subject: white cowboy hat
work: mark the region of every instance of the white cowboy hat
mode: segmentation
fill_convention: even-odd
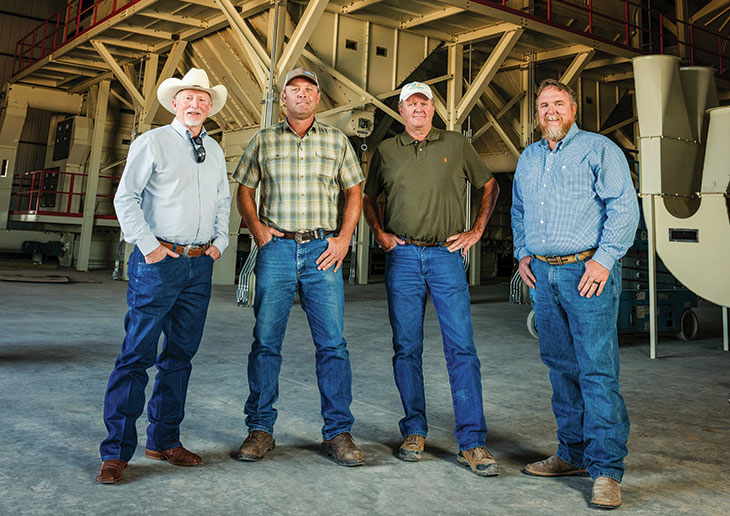
[[[227,91],[226,87],[222,85],[218,85],[211,88],[207,74],[203,69],[191,68],[182,79],[174,78],[165,79],[160,85],[157,91],[157,96],[161,106],[173,113],[172,100],[179,91],[190,89],[204,91],[210,95],[212,103],[211,111],[208,116],[212,116],[221,110],[227,99]]]

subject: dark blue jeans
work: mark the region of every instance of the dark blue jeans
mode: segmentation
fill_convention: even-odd
[[[460,451],[485,445],[487,430],[483,409],[480,364],[473,341],[470,298],[466,276],[459,252],[450,253],[445,247],[421,247],[414,245],[398,245],[386,254],[385,276],[393,338],[394,355],[393,362],[395,380],[406,416],[398,423],[403,437],[412,434],[427,436],[426,408],[422,365],[424,316],[427,297],[430,293],[441,328],[444,354],[450,381],[455,421],[455,435]]]
[[[321,412],[324,422],[322,433],[324,439],[328,440],[343,432],[350,432],[354,419],[349,409],[352,401],[351,386],[352,378],[350,362],[343,333],[344,321],[344,299],[342,271],[318,271],[315,261],[327,247],[327,239],[319,239],[303,244],[290,240],[275,237],[259,250],[255,267],[256,277],[254,311],[256,319],[253,334],[254,339],[248,359],[248,380],[250,393],[245,405],[246,425],[250,430],[260,430],[272,433],[278,415],[274,405],[279,395],[279,376],[282,362],[281,349],[290,312],[297,292],[306,315],[315,347],[316,371],[321,400]]]
[[[101,460],[118,459],[129,462],[137,445],[136,421],[144,410],[145,390],[148,379],[147,369],[155,364],[158,371],[147,409],[148,421],[146,448],[157,452],[180,446],[179,427],[183,419],[187,388],[192,366],[191,361],[197,350],[201,339],[210,297],[213,259],[204,255],[193,258],[166,258],[154,264],[145,263],[143,254],[135,247],[128,266],[129,280],[127,298],[129,310],[125,317],[126,336],[110,377],[104,401],[104,419],[109,435],[100,445]],[[164,336],[161,352],[157,354],[159,338],[162,332]]]
[[[533,258],[530,265],[537,280],[533,302],[542,361],[548,366],[553,389],[552,404],[557,423],[558,457],[575,466],[586,468],[592,477],[605,476],[621,481],[625,469],[623,460],[627,453],[626,445],[629,432],[629,419],[619,384],[619,357],[617,331],[617,319],[621,288],[620,263],[613,266],[601,296],[580,297],[577,286],[585,270],[585,262],[554,266]]]

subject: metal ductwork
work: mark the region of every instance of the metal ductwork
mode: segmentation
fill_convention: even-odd
[[[713,69],[704,67],[680,67],[679,57],[651,55],[633,58],[640,140],[641,172],[640,192],[644,198],[643,209],[648,224],[653,222],[657,254],[676,278],[698,295],[716,304],[730,306],[730,216],[727,196],[730,186],[730,107],[717,107],[718,101]]]

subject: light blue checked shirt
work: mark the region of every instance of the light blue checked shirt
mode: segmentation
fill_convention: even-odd
[[[513,185],[513,202],[511,211],[515,256],[518,260],[533,254],[565,256],[596,248],[593,260],[610,270],[633,243],[639,217],[637,195],[631,179],[626,159],[621,150],[609,139],[597,134],[581,130],[574,124],[552,152],[545,139],[528,146],[519,158]]]

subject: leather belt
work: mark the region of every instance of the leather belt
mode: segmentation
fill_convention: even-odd
[[[165,247],[182,256],[187,258],[196,257],[203,255],[208,248],[210,247],[210,243],[194,245],[195,244],[184,245],[186,246],[170,243],[165,241],[159,240],[160,244]]]
[[[289,231],[281,231],[284,235],[283,238],[294,240],[300,244],[309,242],[316,239],[323,239],[328,236],[334,234],[336,230],[326,230],[319,228],[321,229],[309,230],[300,230],[295,232]]]
[[[414,240],[407,238],[403,238],[406,244],[417,245],[415,246],[426,247],[438,247],[447,245],[446,243],[438,242],[426,242],[415,240]]]
[[[559,265],[575,263],[581,261],[583,261],[593,256],[597,249],[593,249],[578,253],[564,256],[557,256],[551,255],[547,256],[537,255],[533,255],[538,259],[551,265]]]

